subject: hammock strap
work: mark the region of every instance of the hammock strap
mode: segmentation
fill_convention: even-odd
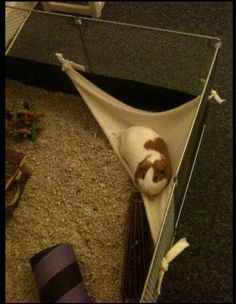
[[[70,68],[70,66],[80,71],[85,71],[85,67],[82,65],[77,64],[72,61],[66,60],[61,53],[55,53],[56,56],[61,63],[62,65],[62,71],[66,71],[69,66]]]
[[[161,264],[158,281],[157,287],[157,291],[158,295],[159,296],[161,292],[161,287],[164,275],[168,270],[169,264],[174,258],[180,254],[183,250],[189,246],[189,244],[186,240],[186,238],[182,238],[173,246],[171,248],[167,253],[165,257],[163,257]]]

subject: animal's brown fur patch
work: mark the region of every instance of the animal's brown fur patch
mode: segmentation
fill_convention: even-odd
[[[145,142],[144,147],[145,149],[150,150],[154,150],[154,141],[152,140],[147,140],[149,141]]]
[[[144,144],[144,148],[148,150],[154,150],[159,152],[165,156],[167,159],[168,157],[168,150],[166,144],[162,138],[158,137],[153,140],[149,140]]]
[[[172,175],[172,171],[171,166],[167,158],[166,157],[162,157],[161,160],[156,160],[153,164],[152,166],[154,170],[153,181],[156,182],[161,180],[165,178],[167,179],[167,184],[168,184],[170,180]]]
[[[146,159],[149,157],[147,156],[144,160],[140,162],[135,172],[134,179],[135,177],[135,182],[137,185],[137,181],[139,178],[144,179],[146,172],[148,171],[151,166],[152,168],[152,163]]]
[[[162,156],[160,160],[157,160],[152,163],[146,159],[150,156],[147,156],[143,161],[139,163],[138,167],[135,172],[134,176],[136,185],[138,185],[137,181],[138,181],[139,178],[144,179],[147,171],[152,167],[154,171],[153,178],[153,182],[158,182],[166,177],[167,181],[167,185],[168,184],[170,180],[172,175],[172,171],[170,163],[168,159],[164,156]]]

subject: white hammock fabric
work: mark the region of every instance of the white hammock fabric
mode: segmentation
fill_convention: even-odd
[[[62,68],[74,84],[103,131],[108,139],[112,147],[133,181],[131,173],[128,166],[122,158],[119,152],[119,138],[121,131],[133,125],[144,125],[150,127],[163,137],[167,144],[169,152],[169,155],[173,170],[173,177],[167,188],[163,192],[156,196],[155,200],[151,201],[143,193],[142,196],[154,244],[156,243],[160,229],[164,216],[173,185],[173,178],[180,161],[180,157],[182,153],[200,101],[200,96],[176,108],[166,111],[153,113],[134,108],[123,103],[102,90],[78,73],[75,69],[84,70],[83,66],[78,65],[70,61],[64,59],[62,54],[56,54],[58,59],[62,64]]]

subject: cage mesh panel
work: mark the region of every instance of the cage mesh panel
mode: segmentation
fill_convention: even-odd
[[[56,51],[62,53],[64,57],[72,60],[87,67],[87,61],[84,55],[84,51],[78,25],[75,24],[75,18],[35,12],[32,12],[31,16],[27,20],[14,45],[7,55],[11,56],[55,65],[60,65],[60,64],[55,55]],[[8,27],[11,27],[10,23]]]
[[[170,248],[174,233],[174,219],[175,213],[174,196],[173,196],[168,209],[164,227],[158,244],[158,249],[156,254],[155,255],[154,261],[151,269],[151,273],[148,279],[147,286],[144,293],[143,297],[141,301],[143,303],[155,303],[158,297],[157,292],[157,286],[160,268],[162,259],[166,254],[169,249]]]
[[[24,21],[26,17],[27,17],[29,13],[28,11],[18,10],[8,7],[6,8],[7,20],[9,22],[6,22],[5,29],[5,48],[6,50],[11,41],[15,36],[21,25]]]
[[[202,132],[203,127],[206,122],[209,104],[208,99],[212,86],[216,64],[215,64],[213,70],[211,74],[211,78],[208,83],[205,94],[204,93],[202,104],[197,115],[191,135],[183,158],[177,178],[177,182],[178,186],[175,189],[175,194],[176,220],[183,204],[183,198],[190,172],[193,162],[195,156],[197,151],[198,145]]]
[[[104,22],[100,20],[81,18],[82,24],[76,24],[76,18],[72,16],[68,17],[57,15],[48,14],[41,12],[33,11],[17,39],[17,43],[13,46],[9,53],[10,56],[33,60],[45,63],[54,64],[59,64],[53,53],[60,52],[67,58],[85,66],[88,72],[106,76],[133,80],[180,91],[195,95],[200,94],[203,86],[199,79],[206,78],[214,51],[214,40],[197,37],[135,26],[119,24],[111,22]]]
[[[181,91],[192,94],[200,94],[203,87],[199,80],[202,78],[206,78],[215,49],[213,45],[209,43],[209,40],[197,37],[183,35],[138,27],[103,22],[101,21],[86,20],[82,19],[81,30],[89,58],[92,73],[121,78],[130,79]]]
[[[196,118],[193,129],[191,133],[181,166],[177,177],[178,185],[174,190],[174,200],[171,201],[170,204],[165,221],[163,223],[163,229],[158,247],[157,253],[156,253],[147,286],[144,292],[143,299],[140,301],[149,303],[152,302],[156,302],[158,298],[157,291],[154,287],[154,283],[157,279],[159,273],[161,261],[167,250],[170,248],[171,244],[168,240],[176,234],[176,229],[175,225],[177,217],[180,213],[183,202],[183,197],[186,187],[193,161],[197,151],[197,149],[204,125],[206,121],[207,114],[207,110],[209,105],[207,98],[209,96],[213,81],[217,62],[215,62],[213,69],[204,94],[202,103]]]
[[[202,115],[201,119],[199,118],[195,125],[184,156],[179,172],[177,177],[178,185],[175,189],[176,205],[176,217],[175,221],[177,220],[179,212],[180,212],[187,184],[189,178],[190,170],[191,170],[196,153],[198,145],[202,132],[206,117],[205,118],[206,111],[201,113]]]

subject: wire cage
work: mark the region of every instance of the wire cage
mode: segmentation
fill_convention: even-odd
[[[180,156],[179,165],[175,174],[172,190],[167,202],[165,212],[157,238],[153,255],[140,301],[144,303],[156,302],[158,297],[157,288],[156,288],[161,261],[172,244],[175,236],[178,223],[183,206],[189,183],[206,125],[209,93],[212,87],[218,52],[222,42],[217,38],[141,26],[55,13],[33,10],[22,28],[16,32],[15,44],[7,43],[6,48],[7,59],[24,60],[56,66],[60,65],[54,54],[59,51],[67,58],[85,67],[85,74],[97,75],[130,81],[160,87],[194,96],[200,96],[200,101],[195,115],[184,147]],[[11,8],[16,16],[29,11],[16,8]],[[12,20],[7,21],[7,32],[12,26]],[[168,108],[177,107],[173,100],[173,104],[169,104]]]

